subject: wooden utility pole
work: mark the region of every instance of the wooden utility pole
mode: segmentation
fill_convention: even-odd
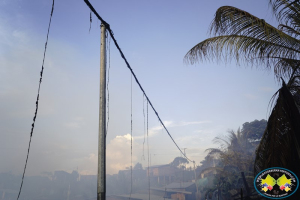
[[[105,200],[106,198],[106,28],[102,23],[101,25],[101,36],[100,59],[100,91],[99,114],[99,129],[98,152],[98,167],[97,188],[97,200]]]

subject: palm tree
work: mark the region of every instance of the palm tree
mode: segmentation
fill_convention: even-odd
[[[282,86],[277,92],[277,100],[268,121],[268,124],[256,153],[255,166],[255,175],[265,168],[274,167],[283,167],[291,170],[300,178],[299,164],[300,162],[300,60],[300,0],[269,0],[274,14],[280,24],[277,29],[271,25],[247,12],[234,7],[228,6],[220,7],[216,13],[209,32],[214,36],[195,45],[185,56],[185,60],[193,64],[199,60],[212,59],[223,59],[229,62],[233,57],[239,65],[241,63],[266,69],[273,69],[278,82],[282,78]],[[300,189],[292,196],[300,200]],[[287,85],[283,79],[287,79]]]
[[[210,32],[213,37],[207,39],[199,43],[189,50],[185,57],[186,62],[193,64],[199,61],[214,59],[228,61],[235,59],[238,64],[243,63],[249,65],[267,69],[273,69],[278,82],[281,77],[289,79],[288,87],[294,92],[300,93],[299,89],[300,77],[300,42],[299,38],[300,34],[300,2],[293,0],[270,0],[273,12],[280,24],[277,29],[263,20],[247,12],[231,6],[224,6],[219,8],[216,12],[215,17],[211,25]]]
[[[246,190],[248,195],[252,194],[251,189],[247,186],[251,186],[254,178],[253,175],[254,153],[253,143],[251,143],[247,134],[239,129],[235,132],[232,130],[228,131],[228,135],[224,137],[217,137],[213,139],[214,143],[220,144],[220,148],[212,148],[205,150],[208,151],[207,160],[214,158],[217,155],[221,162],[215,167],[209,167],[203,170],[202,170],[201,174],[204,174],[212,172],[216,172],[215,179],[218,183],[218,186],[211,188],[206,192],[211,192],[215,191],[219,188],[221,192],[221,196],[224,198],[230,198],[231,194],[230,195],[229,190],[233,190],[239,189],[243,186]],[[244,175],[245,172],[246,178]]]
[[[253,146],[249,140],[248,139],[247,135],[242,133],[239,128],[236,133],[232,130],[228,131],[229,134],[225,137],[224,138],[220,137],[216,137],[213,141],[215,143],[220,144],[220,148],[212,148],[205,150],[208,151],[208,156],[212,157],[216,155],[220,157],[221,161],[224,166],[233,166],[239,169],[239,171],[253,171],[251,163],[252,164],[254,160],[254,150]]]
[[[273,69],[278,82],[282,78],[288,79],[287,84],[283,83],[292,95],[292,100],[288,102],[296,104],[293,106],[289,106],[298,110],[298,115],[300,110],[300,22],[300,0],[270,0],[270,4],[273,9],[273,13],[280,24],[277,29],[271,25],[247,12],[234,7],[228,6],[220,7],[216,13],[209,32],[214,36],[203,41],[194,46],[185,56],[185,60],[193,64],[199,60],[212,59],[224,59],[229,62],[233,57],[239,65],[242,62],[249,65],[255,65],[260,68]],[[276,115],[271,115],[275,120],[283,117],[284,112],[276,112]],[[281,94],[284,88],[281,88],[276,94]],[[282,122],[281,127],[287,125]],[[271,122],[268,122],[268,127],[270,127]],[[300,121],[294,121],[294,123],[300,123]],[[285,95],[286,99],[290,95]],[[295,144],[298,148],[300,145]]]

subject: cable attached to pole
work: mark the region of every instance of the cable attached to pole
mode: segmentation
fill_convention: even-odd
[[[143,96],[143,111],[144,125],[144,135],[143,148],[143,152],[142,159],[145,160],[145,153],[144,155],[145,151],[144,147],[145,145],[145,137],[146,133],[145,118],[145,111],[144,106],[145,108],[144,103],[144,93]]]
[[[119,52],[121,56],[125,62],[127,66],[127,67],[131,72],[136,82],[142,91],[146,98],[148,103],[149,103],[155,114],[162,125],[173,142],[181,153],[188,161],[193,162],[193,161],[186,156],[179,147],[178,145],[173,138],[170,133],[161,119],[158,114],[144,90],[136,76],[122,51],[117,42],[114,36],[113,32],[110,28],[110,25],[104,20],[101,17],[93,7],[88,0],[84,0],[84,1],[87,5],[97,17],[106,28],[110,34],[110,35],[113,40],[115,45],[119,51]]]
[[[42,79],[44,68],[44,64],[47,47],[48,42],[48,38],[50,29],[51,22],[54,9],[54,0],[53,0],[49,23],[48,28],[46,40],[44,51],[43,59],[42,64],[42,68],[40,72],[40,78],[39,82],[37,98],[36,102],[36,106],[35,113],[33,119],[33,121],[30,134],[30,138],[28,148],[27,155],[26,159],[23,173],[22,178],[21,184],[18,195],[17,200],[19,199],[21,192],[23,184],[25,174],[28,161],[30,149],[33,132],[37,115],[38,109],[39,98],[41,85],[42,81]]]

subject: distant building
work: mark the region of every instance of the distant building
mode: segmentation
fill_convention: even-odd
[[[166,195],[165,196],[172,199],[185,200],[195,200],[196,198],[196,186],[194,182],[174,182],[170,184],[165,186]]]

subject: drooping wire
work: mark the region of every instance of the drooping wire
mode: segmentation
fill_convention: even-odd
[[[50,28],[52,17],[54,9],[54,0],[53,0],[52,5],[52,7],[50,17],[47,34],[45,46],[44,51],[43,59],[42,64],[42,68],[40,72],[40,78],[39,82],[37,98],[36,102],[36,106],[35,113],[33,119],[33,121],[30,134],[30,138],[28,148],[27,155],[26,159],[23,173],[22,178],[21,184],[18,195],[17,200],[19,199],[21,192],[23,184],[25,174],[28,160],[29,156],[30,149],[33,132],[36,119],[38,110],[39,97],[41,85],[44,68],[44,64],[47,47],[48,39]]]
[[[148,104],[149,104],[147,100],[147,144],[148,160],[148,186],[149,200],[150,200],[150,164],[149,166],[150,161],[150,157],[149,144],[149,121],[148,108]]]
[[[143,152],[142,159],[145,160],[145,154],[144,156],[145,149],[144,151],[145,139],[146,132],[145,119],[145,114],[144,103],[145,105],[144,100],[144,93],[143,95],[143,110],[144,124],[144,135],[143,148]]]
[[[131,199],[132,191],[132,187],[133,183],[132,185],[133,180],[132,179],[132,140],[133,136],[132,135],[133,130],[132,121],[133,123],[132,116],[132,74],[131,77],[131,184],[130,195],[129,199]]]
[[[162,125],[173,142],[177,148],[180,152],[188,161],[193,162],[193,161],[186,156],[182,151],[178,145],[173,138],[163,122],[152,104],[150,100],[146,94],[144,90],[132,69],[125,56],[118,44],[114,36],[113,32],[110,28],[110,25],[104,20],[103,20],[93,7],[88,0],[84,0],[84,1],[87,5],[94,13],[101,22],[106,28],[109,32],[111,37],[113,40],[115,45],[119,51],[119,52],[121,56],[125,62],[127,67],[130,71],[139,87],[141,89],[145,96],[147,100],[147,101],[150,105],[158,119]]]
[[[90,33],[92,21],[92,11],[90,11],[90,24],[89,33]]]
[[[106,31],[107,36],[106,38],[108,42],[107,41],[108,46],[107,44],[108,59],[108,63],[107,78],[107,88],[106,86],[107,90],[107,120],[106,135],[106,137],[108,132],[109,118],[109,88],[110,72],[109,74],[110,70],[110,44],[111,40],[110,36],[108,40],[108,35]],[[107,58],[106,61],[107,63]]]

